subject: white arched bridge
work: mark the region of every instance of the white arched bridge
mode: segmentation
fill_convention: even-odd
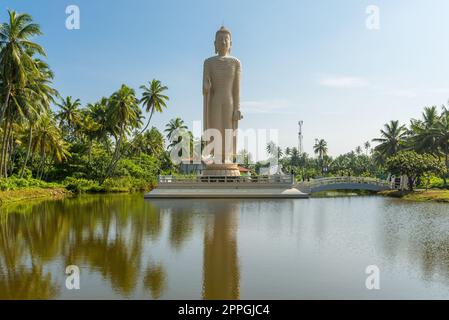
[[[364,177],[354,177],[347,176],[343,177],[334,177],[314,179],[313,180],[296,183],[295,187],[299,190],[305,193],[310,194],[324,191],[339,190],[365,190],[377,192],[391,189],[391,183],[385,180],[378,179],[374,178]]]

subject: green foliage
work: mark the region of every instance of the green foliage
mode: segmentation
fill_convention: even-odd
[[[155,185],[154,181],[148,181],[148,180],[130,177],[110,178],[106,179],[101,186],[97,181],[85,179],[69,177],[64,180],[63,183],[66,189],[75,193],[115,193],[124,192],[143,191],[147,191],[154,187]]]
[[[439,160],[431,155],[425,154],[419,154],[414,151],[400,151],[395,155],[387,159],[386,165],[389,171],[394,174],[401,175],[407,175],[409,182],[409,189],[412,190],[417,178],[425,174],[435,173],[436,174],[440,174],[445,171],[445,167],[443,163]]]
[[[7,178],[0,178],[0,190],[5,191],[16,190],[26,188],[58,188],[62,186],[57,183],[49,183],[41,180],[30,178],[19,178],[14,176]]]

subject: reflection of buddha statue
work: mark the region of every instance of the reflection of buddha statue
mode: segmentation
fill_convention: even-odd
[[[215,51],[218,55],[205,60],[204,65],[203,91],[204,99],[204,127],[206,141],[212,136],[211,130],[215,129],[216,133],[220,132],[221,147],[214,148],[214,160],[215,164],[206,169],[205,175],[223,175],[238,176],[239,172],[237,166],[233,163],[233,158],[236,154],[236,131],[238,128],[238,121],[242,119],[240,108],[240,82],[241,64],[238,59],[229,55],[232,43],[231,38],[231,32],[222,26],[216,33],[215,42]]]
[[[225,203],[222,205],[218,205],[216,211],[210,218],[214,220],[212,228],[207,228],[205,233],[204,244],[203,277],[203,299],[219,299],[234,300],[240,298],[240,276],[237,250],[236,227],[237,224],[236,217],[239,207],[239,203]]]

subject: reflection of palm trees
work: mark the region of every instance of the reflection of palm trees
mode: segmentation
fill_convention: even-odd
[[[46,299],[55,297],[61,284],[56,285],[50,274],[43,271],[58,259],[63,259],[66,265],[85,265],[101,274],[105,280],[109,280],[114,290],[125,296],[131,296],[135,290],[141,275],[141,261],[145,236],[155,240],[161,232],[162,224],[159,211],[142,201],[138,201],[132,196],[88,196],[79,198],[56,201],[46,201],[0,209],[0,298]],[[165,287],[165,272],[162,265],[148,267],[144,281],[154,297],[161,296]],[[65,269],[61,269],[62,275]]]
[[[192,233],[193,227],[193,216],[192,212],[188,209],[182,208],[173,208],[171,211],[170,236],[170,242],[173,248],[179,250],[187,240],[188,240]]]
[[[3,274],[3,270],[0,275],[0,299],[19,299],[23,300],[28,299],[50,299],[55,297],[58,291],[57,286],[53,283],[51,273],[44,274],[41,266],[34,266],[30,269],[20,266],[19,268],[17,265],[14,271]]]
[[[156,265],[150,265],[146,270],[144,280],[144,286],[150,291],[153,298],[156,299],[160,298],[163,292],[165,287],[166,275],[164,268],[160,263]]]
[[[240,287],[239,289],[240,276],[237,253],[237,242],[236,237],[237,219],[236,214],[239,209],[239,203],[225,202],[220,202],[216,207],[214,214],[211,218],[213,222],[212,228],[206,227],[204,242],[203,291],[203,299],[239,299],[240,295]]]

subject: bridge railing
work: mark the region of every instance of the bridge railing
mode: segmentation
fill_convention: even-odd
[[[271,176],[238,176],[234,177],[228,176],[165,176],[159,176],[158,180],[159,184],[163,185],[176,184],[196,184],[200,183],[202,184],[215,183],[244,184],[242,183],[251,184],[294,184],[295,180],[294,176],[290,175],[273,175]]]
[[[332,177],[328,178],[322,178],[316,179],[309,181],[300,183],[300,185],[311,188],[317,187],[325,185],[340,184],[367,184],[374,185],[382,187],[391,187],[391,183],[385,180],[375,178],[367,177]]]

